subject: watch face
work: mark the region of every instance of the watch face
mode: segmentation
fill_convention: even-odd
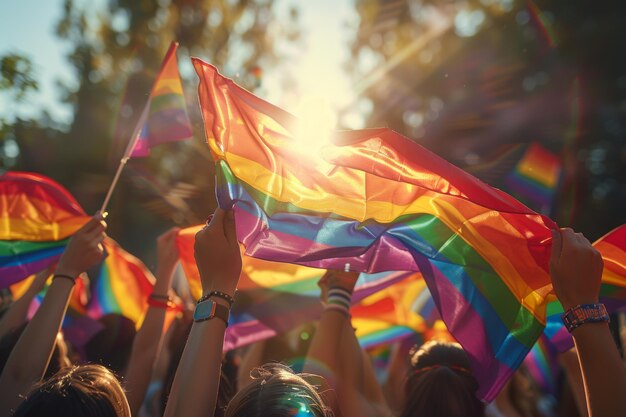
[[[210,318],[214,316],[215,312],[215,302],[211,300],[206,300],[198,304],[197,303],[194,313],[194,320],[201,320]]]

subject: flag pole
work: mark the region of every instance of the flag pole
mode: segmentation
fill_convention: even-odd
[[[144,107],[141,117],[134,130],[133,135],[127,146],[123,156],[120,160],[116,173],[109,188],[100,210],[100,214],[105,212],[114,190],[118,182],[122,172],[127,163],[138,140],[140,135],[140,131],[147,119],[147,112],[149,108],[150,99]]]

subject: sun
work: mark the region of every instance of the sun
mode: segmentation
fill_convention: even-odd
[[[323,97],[312,95],[304,95],[294,113],[298,116],[299,121],[294,130],[294,138],[301,150],[305,152],[313,152],[326,146],[332,144],[333,130],[336,126],[337,122],[337,118],[328,100]]]

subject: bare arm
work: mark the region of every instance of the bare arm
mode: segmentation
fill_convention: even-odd
[[[579,414],[583,417],[587,417],[587,409],[584,386],[578,357],[576,350],[573,348],[559,355],[559,361],[565,372],[566,377],[574,397]]]
[[[157,357],[161,345],[166,308],[149,305],[143,323],[134,340],[126,376],[126,393],[132,415],[137,415],[144,399],[152,376],[152,369]],[[175,244],[175,239],[179,230],[178,228],[172,228],[158,238],[157,245],[158,258],[156,278],[153,294],[165,300],[169,293],[176,264],[178,260],[178,254]]]
[[[573,330],[572,334],[578,354],[583,381],[589,417],[596,417],[626,415],[626,370],[613,340],[607,323],[586,323]],[[580,304],[597,303],[603,267],[601,256],[581,234],[574,233],[571,229],[562,229],[553,233],[553,247],[550,267],[554,289],[565,310]]]
[[[176,373],[165,412],[165,416],[205,417],[214,415],[220,378],[223,342],[226,325],[219,317],[204,321],[194,322]],[[214,290],[233,295],[236,288],[241,270],[241,257],[235,231],[234,217],[232,211],[226,212],[218,208],[210,224],[196,234],[195,251],[196,263],[200,273],[204,295]],[[213,296],[212,301],[227,306],[226,300]]]
[[[0,320],[0,338],[1,338],[19,326],[26,322],[29,306],[36,295],[44,288],[46,280],[50,274],[50,270],[46,269],[36,274],[29,287],[20,298],[13,302]]]
[[[322,374],[337,391],[338,402],[343,415],[381,416],[389,414],[380,387],[375,379],[371,365],[360,348],[352,327],[350,317],[332,309],[325,309],[308,351],[305,367],[306,372]],[[321,280],[321,285],[326,285],[326,280],[329,287],[340,287],[351,293],[358,276],[352,273],[346,273],[331,271]]]
[[[237,391],[250,384],[253,380],[250,377],[250,372],[255,368],[262,365],[261,360],[262,360],[266,345],[266,341],[262,340],[251,345],[245,353],[237,370]]]
[[[59,277],[53,280],[39,309],[27,326],[11,353],[0,379],[0,416],[11,416],[11,410],[18,406],[22,400],[19,396],[27,393],[34,383],[38,382],[43,377],[54,349],[57,334],[61,325],[67,308],[74,283],[72,279]],[[100,216],[95,216],[72,237],[55,271],[55,275],[60,274],[75,278],[81,273],[99,261],[103,254],[102,242],[106,225]]]

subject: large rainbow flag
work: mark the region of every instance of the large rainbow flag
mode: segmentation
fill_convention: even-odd
[[[299,120],[288,113],[258,98],[219,74],[213,66],[194,58],[193,62],[200,79],[199,96],[208,142],[217,162],[219,204],[223,207],[234,206],[239,238],[250,256],[276,261],[341,270],[347,262],[353,270],[368,272],[391,270],[421,271],[451,333],[464,347],[472,361],[474,373],[480,382],[480,397],[490,400],[519,365],[542,331],[546,321],[545,304],[551,289],[548,265],[553,221],[532,211],[512,197],[483,183],[406,138],[388,129],[335,132],[332,143],[316,149],[298,137]]]
[[[6,172],[0,176],[0,288],[5,288],[49,266],[60,258],[69,237],[85,223],[89,218],[69,192],[57,183],[46,177],[37,174],[24,172]]]
[[[235,303],[231,312],[230,321],[225,336],[224,349],[229,350],[284,333],[304,323],[318,319],[322,312],[318,282],[327,270],[285,263],[271,262],[243,255],[242,274],[240,278]],[[193,297],[200,298],[202,291],[199,275],[194,258],[194,236],[203,226],[195,226],[180,231],[176,241],[182,267],[186,275]],[[394,272],[371,274],[361,274],[355,288],[352,302],[356,304],[385,288],[405,280],[412,272]]]
[[[132,157],[141,157],[149,155],[151,147],[167,142],[183,140],[192,137],[193,133],[190,121],[187,114],[184,93],[178,69],[176,51],[178,46],[177,42],[172,42],[165,56],[160,70],[152,89],[149,99],[138,123],[138,138],[131,154]]]

